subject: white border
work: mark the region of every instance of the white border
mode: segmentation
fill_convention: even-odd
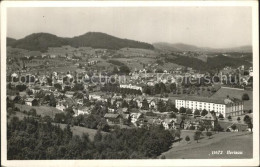
[[[204,166],[208,165],[213,166],[258,166],[259,162],[259,89],[259,47],[258,42],[259,40],[258,5],[257,1],[204,1],[188,1],[184,2],[176,1],[165,1],[161,2],[157,1],[108,1],[79,1],[75,2],[67,1],[44,1],[31,2],[25,1],[9,2],[5,1],[1,3],[1,105],[1,164],[4,166],[24,166],[28,167],[33,166],[60,166],[64,167],[71,166],[144,166]],[[252,13],[253,29],[252,33],[253,41],[253,68],[254,72],[253,89],[253,107],[254,115],[253,124],[254,128],[253,139],[253,159],[192,159],[154,160],[36,160],[27,160],[29,161],[21,160],[7,160],[6,121],[6,56],[6,8],[11,7],[167,7],[169,6],[248,6],[252,7]]]

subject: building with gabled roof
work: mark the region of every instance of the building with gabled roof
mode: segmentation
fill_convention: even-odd
[[[31,106],[37,106],[38,104],[38,100],[34,98],[29,98],[25,99],[25,104]]]
[[[104,117],[109,124],[117,124],[122,123],[122,116],[120,114],[106,113],[104,116]]]

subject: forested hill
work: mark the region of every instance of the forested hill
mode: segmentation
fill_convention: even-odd
[[[206,62],[203,61],[199,59],[192,57],[182,56],[178,56],[175,58],[166,58],[165,62],[172,62],[186,67],[190,67],[196,70],[203,71],[207,71],[215,69],[222,69],[227,66],[233,67],[236,68],[242,65],[244,65],[248,67],[253,65],[249,62],[244,60],[244,58],[236,58],[228,57],[221,55],[219,55],[215,57],[209,57]]]
[[[186,44],[180,43],[176,43],[174,44],[162,42],[158,42],[153,44],[156,49],[164,51],[175,52],[188,52],[186,51],[199,52],[210,53],[214,52],[218,53],[227,52],[233,52],[252,53],[252,47],[251,45],[247,45],[238,47],[226,48],[216,48],[204,47],[200,47],[193,45]]]
[[[115,49],[119,49],[128,47],[131,48],[154,49],[153,45],[146,43],[127,39],[123,39],[112,36],[104,33],[96,32],[89,32],[85,34],[71,38],[65,38],[59,37],[55,35],[46,33],[36,33],[29,35],[24,38],[17,40],[15,40],[11,38],[7,38],[7,45],[15,48],[19,48],[34,51],[39,51],[43,52],[47,51],[48,47],[59,47],[65,45],[69,45],[75,47],[90,47],[94,48]]]
[[[16,39],[7,37],[7,41],[5,42],[7,42],[7,46],[9,46],[13,44],[15,41],[16,43]]]

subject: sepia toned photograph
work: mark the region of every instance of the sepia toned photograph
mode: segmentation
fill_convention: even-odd
[[[90,163],[107,162],[104,160],[116,160],[125,165],[123,160],[156,160],[153,165],[163,166],[167,164],[171,166],[183,159],[187,160],[186,166],[190,166],[193,160],[202,160],[197,164],[202,165],[203,160],[212,165],[232,165],[232,159],[239,165],[239,160],[248,166],[259,164],[259,135],[259,63],[258,42],[256,42],[258,26],[255,15],[257,3],[248,2],[230,5],[226,3],[213,5],[191,5],[176,3],[143,3],[142,5],[131,2],[119,6],[117,2],[105,3],[78,3],[68,7],[65,2],[51,6],[36,2],[31,6],[20,3],[1,4],[1,49],[1,145],[3,149],[0,157],[4,159],[4,165],[21,166],[28,162],[38,164],[36,160],[73,160],[76,164],[63,161],[52,161],[58,164],[77,166],[75,160],[96,160]],[[51,162],[47,161],[40,165],[49,166]]]

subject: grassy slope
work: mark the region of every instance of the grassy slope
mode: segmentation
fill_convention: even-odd
[[[243,94],[246,93],[249,95],[250,100],[246,101],[244,101],[244,109],[247,110],[252,109],[253,107],[253,92],[248,90],[240,90],[236,89],[224,88],[222,86],[222,88],[218,90],[215,94],[210,97],[213,98],[226,98],[228,94],[230,97],[234,97],[240,99],[241,99]]]
[[[78,126],[74,126],[72,127],[71,128],[72,133],[73,131],[73,135],[77,135],[81,137],[83,133],[85,133],[89,135],[89,139],[93,141],[94,139],[94,137],[97,131],[96,129],[91,129],[83,127]],[[65,124],[60,124],[60,126],[63,130],[67,125]],[[100,132],[103,134],[107,134],[107,132]]]
[[[52,117],[53,119],[56,113],[58,113],[63,112],[53,107],[43,106],[32,106],[17,104],[14,105],[20,109],[20,111],[24,111],[24,110],[28,111],[33,108],[35,108],[37,113],[38,114],[42,116],[42,117],[47,115],[48,116]]]
[[[229,132],[223,132],[216,134],[213,135],[211,139],[207,139],[209,138],[204,134],[203,138],[197,143],[197,142],[193,140],[193,137],[194,131],[182,131],[181,137],[184,139],[179,142],[173,143],[172,148],[168,151],[162,154],[164,155],[169,159],[206,159],[229,158],[248,158],[252,157],[253,143],[253,137],[251,133],[249,132],[233,132],[235,133]],[[227,155],[226,152],[227,150],[234,151],[243,151],[243,155]],[[223,151],[223,155],[212,155],[211,152],[213,151],[217,151],[219,150]],[[187,134],[191,139],[190,143],[188,143],[184,140]],[[240,144],[243,143],[245,144]]]

